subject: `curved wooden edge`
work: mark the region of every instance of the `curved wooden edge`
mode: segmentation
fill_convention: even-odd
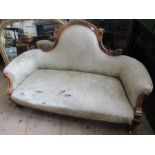
[[[149,95],[149,94],[142,93],[140,94],[139,94],[137,99],[135,108],[134,109],[134,119],[132,120],[132,124],[131,124],[130,128],[131,132],[136,126],[140,124],[143,113],[142,110],[142,104],[145,97]]]
[[[104,32],[104,29],[101,28],[99,29],[94,25],[91,23],[87,21],[83,20],[72,20],[65,24],[56,31],[56,40],[52,47],[47,51],[50,51],[55,48],[58,42],[62,32],[67,28],[73,25],[82,25],[87,27],[92,30],[95,34],[97,38],[99,46],[100,46],[101,50],[105,53],[110,56],[117,56],[121,55],[123,51],[122,49],[110,50],[109,50],[103,45],[102,40]]]
[[[13,82],[11,76],[9,74],[5,73],[4,75],[8,81],[8,85],[7,92],[10,97],[13,91]]]

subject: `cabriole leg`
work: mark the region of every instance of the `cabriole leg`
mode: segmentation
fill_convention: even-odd
[[[138,113],[135,113],[134,118],[131,125],[129,125],[129,134],[133,134],[132,133],[136,126],[140,124],[142,116],[142,111]]]

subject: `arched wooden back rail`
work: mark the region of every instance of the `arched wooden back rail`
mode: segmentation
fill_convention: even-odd
[[[56,31],[56,39],[54,45],[49,48],[47,48],[47,51],[42,45],[42,48],[39,44],[38,47],[47,52],[49,52],[56,47],[62,32],[67,28],[70,26],[75,25],[82,25],[87,27],[92,30],[95,34],[97,38],[98,42],[99,45],[102,51],[108,55],[113,56],[118,56],[122,54],[123,50],[121,49],[109,50],[104,46],[102,42],[103,34],[103,32],[104,34],[103,29],[98,29],[96,26],[89,22],[84,20],[72,20],[74,21],[69,21],[69,22],[63,25]]]

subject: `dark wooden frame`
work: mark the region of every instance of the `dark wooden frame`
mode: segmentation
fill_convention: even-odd
[[[143,101],[146,96],[149,96],[144,93],[140,93],[137,98],[136,104],[134,108],[134,120],[133,118],[132,123],[129,128],[130,133],[136,126],[140,124],[142,116],[143,116],[142,107]]]
[[[103,52],[110,56],[116,56],[121,55],[122,51],[121,49],[114,50],[110,50],[106,49],[102,43],[103,31],[102,31],[98,29],[97,28],[97,27],[90,23],[86,21],[83,21],[79,20],[77,21],[73,21],[69,22],[65,25],[60,28],[57,33],[56,41],[55,43],[49,51],[48,49],[49,53],[53,48],[55,48],[58,42],[60,36],[63,31],[68,27],[74,25],[83,25],[89,28],[96,34],[98,41],[99,45]],[[129,127],[129,131],[131,131],[140,123],[142,115],[142,105],[144,97],[147,96],[146,94],[142,93],[138,95],[137,98],[136,104],[134,110],[134,118],[131,125]],[[7,91],[10,96],[11,96],[11,95],[13,91],[13,82],[11,76],[9,74],[5,74],[5,76],[8,80],[8,91]]]

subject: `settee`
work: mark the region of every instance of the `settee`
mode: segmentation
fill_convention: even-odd
[[[142,63],[133,58],[121,54],[121,49],[113,50],[108,50],[102,43],[103,31],[97,28],[91,23],[84,21],[74,21],[69,22],[58,30],[56,40],[53,45],[50,41],[44,40],[37,42],[38,49],[30,50],[20,55],[12,61],[5,67],[4,72],[5,75],[9,81],[8,93],[10,94],[12,100],[18,104],[54,113],[72,116],[116,123],[125,123],[130,125],[131,129],[140,122],[142,115],[142,103],[144,96],[148,95],[153,90],[153,85],[150,77],[146,69]]]

